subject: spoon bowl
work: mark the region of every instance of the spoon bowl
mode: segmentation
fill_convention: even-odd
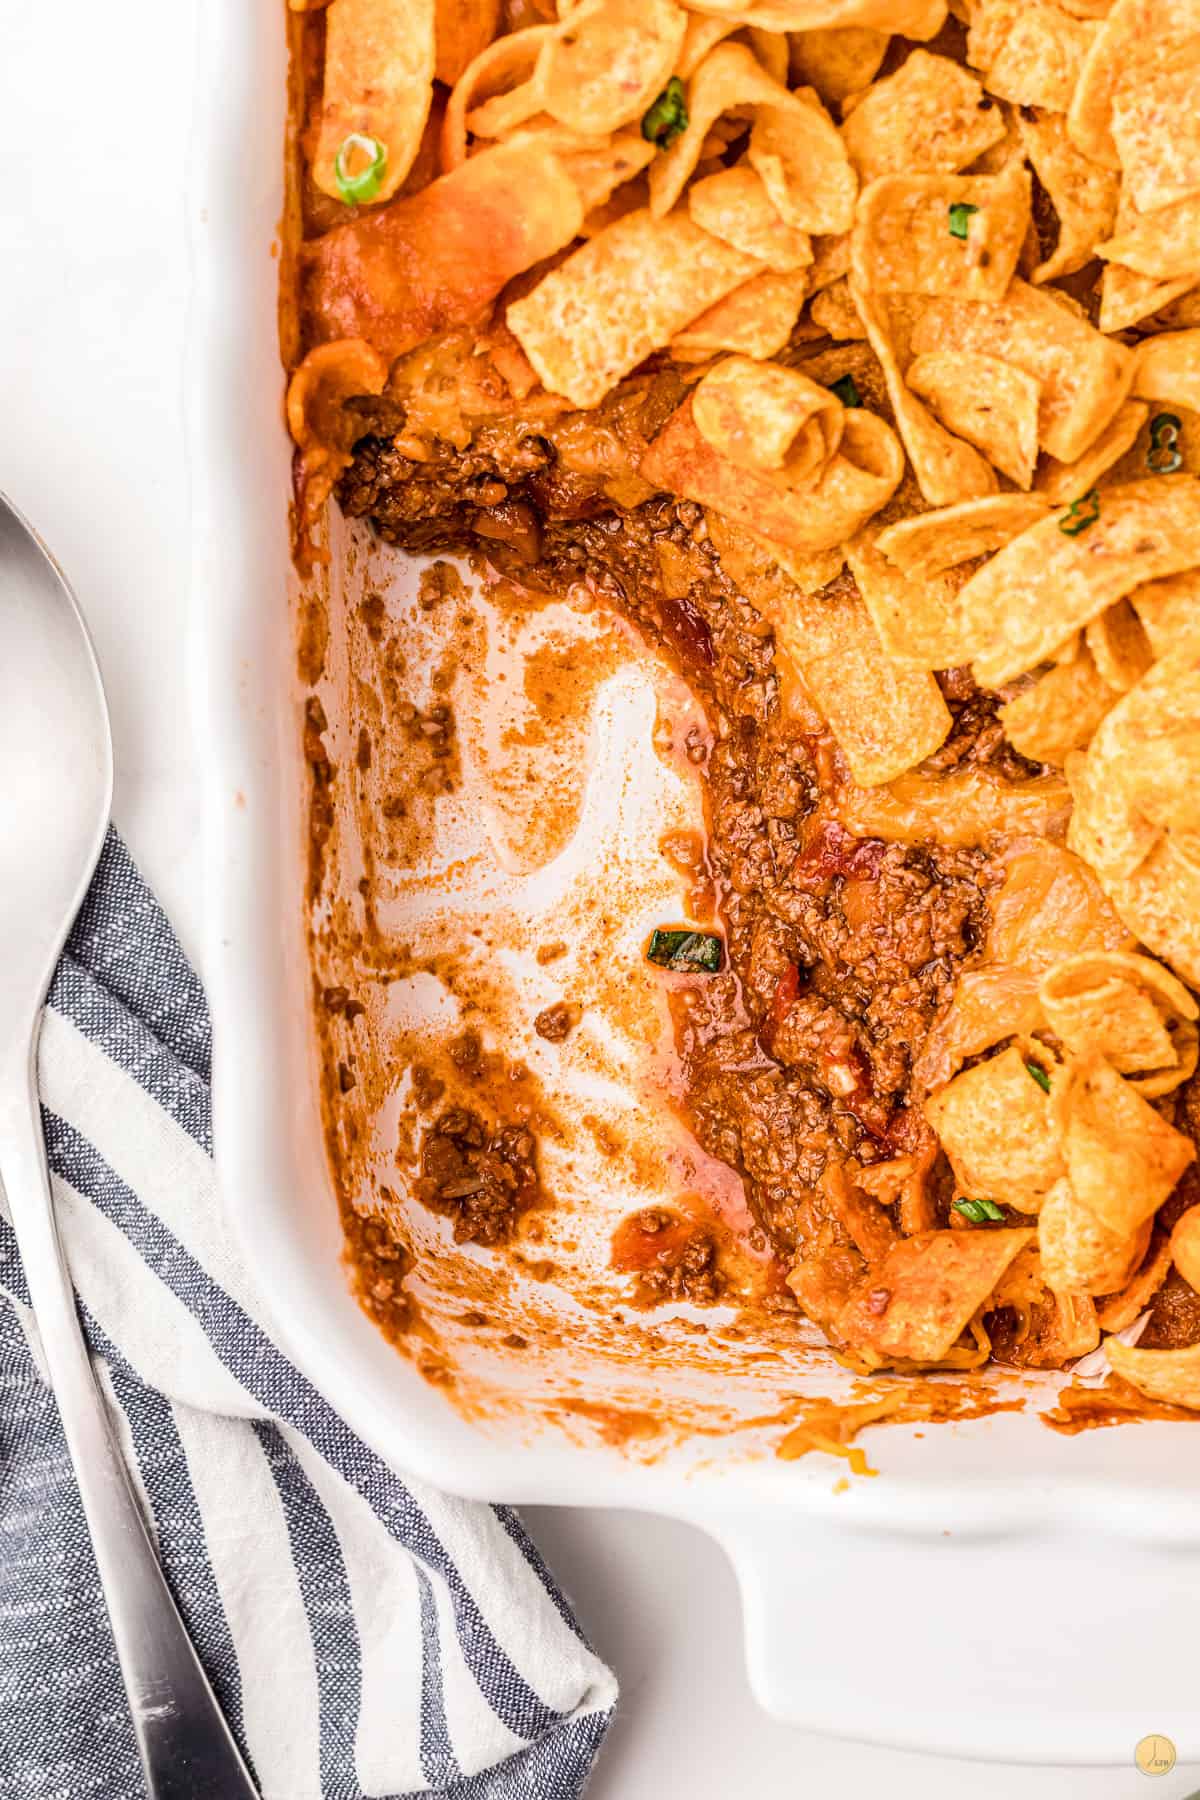
[[[74,595],[46,547],[11,504],[0,494],[0,942],[0,1017],[5,1045],[13,1044],[19,1023],[31,1026],[40,1008],[64,940],[93,873],[108,825],[113,785],[113,758],[108,712],[97,661]]]

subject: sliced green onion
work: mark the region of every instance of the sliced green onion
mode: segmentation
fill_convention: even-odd
[[[1005,1216],[1002,1208],[989,1199],[979,1199],[961,1198],[954,1201],[953,1208],[974,1224],[1002,1221]]]
[[[949,224],[949,234],[957,239],[966,240],[969,232],[969,219],[980,210],[976,205],[964,202],[951,203],[948,208]]]
[[[835,394],[846,408],[860,408],[862,404],[861,396],[852,375],[848,373],[829,385],[830,391]]]
[[[1051,1082],[1047,1071],[1038,1064],[1031,1062],[1025,1062],[1025,1068],[1031,1077],[1044,1092],[1048,1094],[1051,1090]]]
[[[647,959],[658,966],[678,972],[691,973],[720,973],[723,961],[723,941],[718,935],[682,929],[656,929],[652,932],[646,953]]]
[[[1175,414],[1164,412],[1155,416],[1150,425],[1151,446],[1146,457],[1147,468],[1153,473],[1174,473],[1183,466],[1183,456],[1178,444],[1179,434],[1182,428],[1182,422]]]
[[[683,84],[679,77],[672,75],[667,85],[644,114],[641,123],[641,132],[644,138],[664,150],[669,149],[688,127],[689,119]]]
[[[1093,488],[1083,496],[1072,503],[1065,514],[1058,521],[1059,529],[1066,535],[1074,537],[1078,535],[1099,518],[1100,512],[1100,497],[1097,489]]]
[[[383,182],[387,165],[387,147],[379,140],[363,133],[352,133],[343,140],[334,158],[334,173],[339,191],[346,202],[352,204],[369,202],[376,196]],[[366,166],[352,172],[348,166],[350,158],[354,153],[367,158]]]

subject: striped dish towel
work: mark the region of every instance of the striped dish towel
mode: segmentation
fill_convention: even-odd
[[[357,1437],[270,1340],[252,1282],[224,1231],[210,1156],[209,1025],[202,987],[120,841],[113,833],[53,984],[40,1050],[43,1114],[58,1211],[93,1356],[174,1593],[214,1688],[266,1800],[343,1800],[440,1792],[465,1800],[569,1800],[581,1791],[612,1713],[616,1682],[591,1650],[519,1520],[506,1509],[454,1500],[396,1474]],[[39,1374],[39,1347],[13,1235],[0,1217],[0,1800],[143,1800],[143,1782],[89,1540],[52,1398]]]

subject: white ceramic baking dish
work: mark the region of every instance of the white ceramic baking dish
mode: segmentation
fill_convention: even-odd
[[[274,1309],[280,1338],[297,1362],[381,1455],[450,1491],[502,1501],[646,1507],[699,1523],[726,1547],[743,1586],[750,1676],[765,1708],[810,1729],[915,1748],[1004,1760],[1130,1764],[1137,1739],[1155,1730],[1173,1738],[1181,1759],[1200,1758],[1191,1633],[1200,1598],[1200,1431],[1161,1423],[1061,1438],[1037,1422],[1036,1408],[956,1426],[884,1428],[865,1437],[881,1476],[834,1491],[844,1466],[818,1455],[787,1465],[734,1431],[648,1459],[562,1429],[517,1403],[488,1422],[471,1423],[376,1333],[349,1296],[339,1260],[340,1232],[318,1126],[302,924],[304,800],[289,588],[287,517],[290,456],[282,427],[275,313],[285,91],[283,23],[275,7],[209,0],[200,15],[189,197],[195,270],[188,385],[197,691],[207,770],[207,984],[214,1016],[217,1159],[229,1220]],[[696,1369],[691,1380],[736,1389],[736,1377]],[[559,1352],[561,1382],[570,1383],[570,1345]],[[728,1394],[694,1394],[699,1404],[724,1403]]]

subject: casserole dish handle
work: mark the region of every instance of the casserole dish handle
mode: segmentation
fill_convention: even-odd
[[[1133,1766],[1140,1741],[1156,1734],[1168,1740],[1180,1762],[1200,1760],[1200,1720],[1185,1634],[1200,1602],[1200,1544],[1154,1545],[1073,1529],[988,1534],[865,1528],[849,1520],[816,1517],[801,1510],[697,1519],[722,1543],[735,1568],[743,1596],[748,1672],[754,1695],[768,1713],[813,1732],[928,1752],[998,1761]]]

